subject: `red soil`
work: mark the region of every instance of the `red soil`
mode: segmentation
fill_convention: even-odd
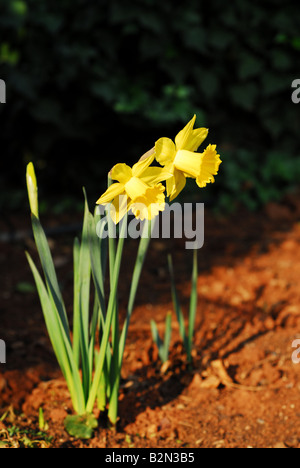
[[[151,339],[150,319],[155,318],[162,332],[166,314],[172,307],[165,253],[171,250],[175,256],[174,265],[182,301],[187,310],[191,267],[191,254],[186,252],[180,242],[165,242],[153,241],[143,273],[135,311],[132,319],[126,348],[121,392],[118,433],[108,430],[103,416],[92,440],[78,442],[64,431],[63,420],[72,410],[68,392],[55,361],[45,328],[37,294],[18,292],[17,284],[25,281],[33,283],[24,255],[24,246],[34,253],[34,246],[30,239],[23,244],[0,244],[0,265],[2,284],[0,295],[1,322],[0,337],[7,342],[7,365],[0,365],[0,416],[11,404],[15,414],[0,424],[0,433],[12,424],[31,429],[38,428],[38,411],[42,406],[49,428],[46,435],[53,437],[50,447],[287,447],[300,447],[300,366],[292,363],[292,343],[300,334],[300,223],[300,204],[296,198],[288,197],[282,205],[271,204],[260,214],[242,213],[228,219],[217,219],[206,212],[206,245],[199,253],[200,269],[198,283],[199,301],[195,341],[193,370],[187,368],[175,317],[173,321],[173,337],[169,363],[162,368]],[[71,311],[72,297],[72,263],[70,237],[60,237],[51,241],[67,304]],[[120,292],[121,305],[125,305],[130,277],[129,273],[130,255],[122,276]],[[24,227],[22,220],[12,220],[15,224]],[[136,245],[130,242],[130,252]]]

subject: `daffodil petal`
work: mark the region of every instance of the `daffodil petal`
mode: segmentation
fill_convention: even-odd
[[[214,183],[215,180],[214,177],[218,173],[219,167],[222,162],[219,155],[216,150],[216,145],[209,145],[206,149],[201,156],[201,162],[199,175],[197,176],[196,181],[197,185],[201,188],[205,187],[209,183]]]
[[[180,193],[184,188],[186,184],[186,178],[182,172],[175,169],[174,172],[174,176],[166,181],[167,189],[167,194],[169,197],[170,201],[174,200]]]
[[[158,162],[163,166],[165,166],[168,164],[172,163],[175,157],[176,153],[175,145],[173,141],[171,139],[167,138],[161,138],[156,142],[155,147],[155,157]]]
[[[172,172],[167,171],[166,168],[153,167],[149,167],[151,168],[146,169],[141,178],[142,181],[147,184],[151,186],[166,180],[171,177],[173,176]]]
[[[196,114],[194,116],[183,129],[179,132],[175,138],[176,148],[177,150],[186,149],[186,145],[188,141],[190,136],[192,133],[196,118]]]
[[[150,165],[154,161],[155,155],[155,154],[154,150],[150,150],[145,156],[148,154],[150,155],[144,158],[142,157],[132,168],[132,175],[135,177],[141,177],[143,173]]]
[[[112,184],[106,191],[99,199],[96,203],[96,204],[100,205],[110,203],[114,198],[119,196],[123,191],[124,193],[124,184],[118,183],[114,183],[116,184]]]
[[[207,137],[209,132],[210,131],[206,128],[200,128],[192,131],[187,140],[184,149],[192,152],[197,151],[199,147]]]
[[[148,220],[152,219],[158,215],[160,211],[164,211],[165,207],[165,197],[164,193],[165,189],[161,183],[153,187],[148,188],[144,196],[138,198],[131,204],[131,209],[136,218],[141,220],[148,219]]]
[[[170,197],[175,190],[175,178],[173,175],[172,178],[171,178],[166,181],[167,195],[170,199]]]
[[[132,170],[128,165],[123,163],[119,163],[112,168],[111,173],[110,175],[112,180],[116,180],[121,183],[125,184],[132,176]]]
[[[181,150],[196,151],[204,140],[205,140],[208,134],[208,129],[205,128],[193,129],[195,123],[196,115],[190,121],[184,128],[184,129],[179,132],[175,139],[176,147],[177,150]]]
[[[114,199],[111,205],[110,210],[110,215],[114,223],[117,224],[119,223],[129,210],[131,201],[126,195],[122,194]]]
[[[126,193],[131,200],[134,200],[139,197],[144,195],[148,187],[148,185],[143,182],[141,178],[136,177],[132,177],[125,185],[125,189]]]

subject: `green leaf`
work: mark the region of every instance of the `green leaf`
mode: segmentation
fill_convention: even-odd
[[[152,229],[154,229],[155,223],[150,221],[149,222],[145,221],[142,234],[140,241],[137,255],[133,273],[132,277],[127,310],[127,315],[123,327],[120,339],[119,360],[119,365],[121,369],[127,335],[130,321],[135,301],[138,288],[139,282],[147,252],[150,244],[151,236]]]
[[[215,96],[216,95],[219,88],[219,75],[210,70],[204,69],[201,67],[196,66],[193,70],[194,75],[200,86],[203,93],[211,98]],[[201,119],[201,116],[197,114],[197,118]]]
[[[239,63],[239,78],[242,80],[247,80],[247,79],[255,77],[261,74],[262,68],[262,63],[260,59],[260,58],[255,55],[246,54],[242,54]]]
[[[25,294],[33,293],[37,290],[36,289],[32,283],[26,282],[19,282],[16,286],[16,291],[20,293]]]
[[[219,50],[224,50],[233,42],[234,38],[232,34],[229,30],[225,29],[216,28],[211,31],[209,35],[208,36],[207,34],[209,43],[214,49]]]
[[[116,255],[113,274],[113,282],[111,286],[110,294],[108,303],[106,320],[100,345],[100,351],[96,359],[94,379],[91,388],[86,408],[90,413],[93,409],[102,375],[104,365],[106,360],[107,348],[109,344],[109,338],[115,306],[117,298],[117,294],[120,270],[123,250],[125,237],[125,233],[127,228],[127,215],[123,220]]]
[[[12,1],[10,6],[13,12],[21,16],[25,15],[27,12],[27,4],[23,1],[19,0],[16,0]]]
[[[96,418],[91,414],[86,414],[84,415],[75,415],[67,416],[64,421],[64,425],[66,430],[70,435],[79,439],[90,439],[93,435],[93,430],[98,427],[98,423]]]
[[[184,317],[180,303],[175,282],[173,264],[171,255],[168,256],[169,274],[170,272],[171,286],[173,303],[179,326],[179,329],[181,337],[185,344],[186,346],[187,344],[187,337],[185,328]]]
[[[86,401],[88,399],[92,376],[91,374],[91,370],[93,366],[93,354],[90,359],[89,350],[89,316],[90,294],[91,266],[90,261],[89,236],[88,231],[89,215],[89,211],[86,194],[84,189],[85,203],[85,207],[83,227],[79,261],[79,280],[78,284],[79,304],[79,322],[76,321],[76,332],[79,336],[80,342],[80,347],[82,366],[82,378]]]
[[[292,67],[292,62],[290,57],[289,54],[281,50],[275,50],[277,49],[273,50],[271,55],[274,68],[280,70],[287,71],[291,69]]]
[[[80,353],[80,340],[79,323],[80,305],[79,282],[79,274],[80,252],[80,243],[77,237],[74,241],[73,254],[73,264],[74,286],[73,313],[73,352],[75,361],[79,367]]]
[[[286,91],[291,84],[289,81],[287,76],[276,73],[266,72],[262,77],[262,82],[263,88],[262,90],[265,96],[265,98],[271,99],[271,96],[275,95],[281,92],[286,92]],[[279,121],[282,125],[282,122],[279,118]]]
[[[163,342],[161,338],[160,338],[156,322],[153,320],[151,320],[151,329],[153,340],[157,346],[158,347],[159,357],[164,364],[167,360],[168,362],[169,354],[169,350],[171,338],[172,330],[171,324],[172,322],[172,314],[168,313],[166,317],[165,326],[165,337]]]
[[[193,253],[193,268],[191,286],[190,307],[189,316],[188,337],[189,345],[189,349],[191,352],[193,342],[194,334],[195,322],[197,309],[198,297],[197,285],[198,275],[198,251],[195,249]],[[191,358],[191,356],[188,357]]]
[[[235,104],[241,108],[250,111],[254,110],[256,101],[258,96],[258,91],[257,87],[254,83],[250,82],[251,83],[240,84],[234,85],[230,90],[230,94]]]
[[[151,327],[152,337],[154,342],[157,346],[160,358],[161,358],[162,362],[164,362],[164,359],[162,351],[163,351],[163,342],[160,337],[157,326],[156,322],[153,320],[151,320],[150,325],[151,323]]]
[[[106,251],[106,239],[101,239],[101,235],[106,223],[105,218],[103,221],[99,220],[99,233],[100,237],[99,239],[96,233],[96,220],[90,212],[88,223],[88,230],[89,240],[90,256],[93,278],[97,295],[101,310],[101,315],[102,323],[104,324],[106,314],[105,297],[104,285],[105,277]]]
[[[164,357],[165,361],[167,361],[169,357],[169,351],[171,339],[172,331],[172,314],[169,312],[166,317],[165,326],[165,330],[164,349]]]
[[[70,342],[70,336],[66,332],[57,309],[54,302],[50,296],[42,279],[30,255],[26,251],[26,255],[36,283],[47,329],[55,354],[63,374],[67,382],[75,411],[79,412],[83,412],[85,408],[83,392],[79,371],[75,362]]]
[[[61,321],[64,327],[67,336],[69,336],[69,325],[64,303],[62,297],[58,282],[52,257],[45,233],[40,223],[39,219],[32,215],[32,224],[34,236],[40,259],[42,265],[48,288],[49,293],[59,313]]]
[[[291,43],[293,48],[297,50],[298,52],[300,49],[300,37],[296,37],[292,39]]]

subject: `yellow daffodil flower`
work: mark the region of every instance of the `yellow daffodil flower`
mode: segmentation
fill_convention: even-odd
[[[39,217],[38,202],[38,190],[36,177],[35,172],[35,170],[32,162],[30,162],[27,166],[26,178],[28,195],[29,199],[31,212],[34,216],[38,218]]]
[[[165,187],[161,184],[159,184],[154,187],[147,189],[144,195],[137,198],[134,201],[131,205],[131,209],[136,218],[142,220],[150,220],[157,216],[160,211],[165,211],[165,194],[164,196]]]
[[[116,225],[133,206],[135,216],[139,219],[151,219],[164,209],[165,205],[164,187],[160,182],[165,180],[173,175],[158,167],[149,167],[154,160],[155,155],[154,150],[151,150],[135,164],[132,168],[125,164],[121,163],[114,166],[110,174],[111,179],[117,181],[117,183],[112,184],[96,203],[100,205],[112,203],[111,215]]]
[[[155,156],[157,161],[163,166],[167,172],[172,173],[172,177],[166,180],[167,190],[167,194],[171,201],[176,198],[186,185],[186,178],[189,177],[196,179],[197,185],[202,188],[215,181],[214,175],[217,175],[221,161],[220,157],[216,150],[216,145],[209,145],[203,153],[196,153],[197,149],[206,138],[208,134],[208,129],[204,128],[194,129],[196,114],[190,121],[178,134],[175,139],[175,144],[170,138],[162,138],[157,141],[155,145]]]

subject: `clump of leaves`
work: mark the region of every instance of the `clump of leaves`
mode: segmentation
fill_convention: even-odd
[[[193,266],[191,284],[191,288],[190,303],[188,319],[188,328],[186,329],[184,316],[175,282],[175,278],[172,257],[168,256],[168,262],[171,281],[171,287],[173,303],[179,327],[180,334],[187,356],[187,361],[190,365],[192,362],[192,353],[194,342],[194,338],[195,324],[197,309],[198,298],[197,293],[198,263],[197,251],[195,248],[193,255]],[[157,326],[154,320],[151,321],[151,328],[153,340],[157,346],[160,359],[164,364],[168,360],[171,337],[172,329],[171,331],[172,321],[171,313],[166,316],[165,331],[164,341],[160,338]]]

